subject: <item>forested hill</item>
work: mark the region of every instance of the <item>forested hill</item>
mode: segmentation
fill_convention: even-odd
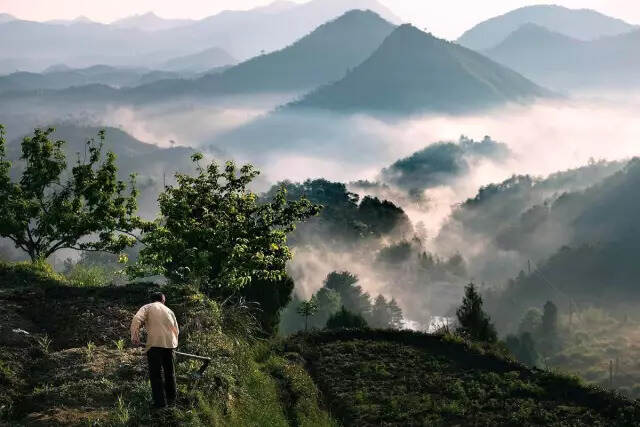
[[[512,102],[520,102],[550,95],[550,93],[513,71],[502,66],[475,52],[425,33],[409,24],[397,28],[367,60],[338,82],[321,88],[292,105],[292,109],[309,109],[371,111],[399,113],[428,111],[449,112],[460,112]]]

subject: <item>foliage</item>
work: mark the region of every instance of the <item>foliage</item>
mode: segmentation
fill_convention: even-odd
[[[316,300],[313,297],[308,300],[301,302],[297,309],[298,313],[305,319],[305,331],[308,330],[308,319],[316,314],[318,310],[318,305]]]
[[[354,328],[360,329],[369,327],[364,317],[357,313],[353,313],[349,311],[343,306],[340,311],[339,311],[330,317],[326,325],[327,329]]]
[[[318,306],[317,313],[309,320],[312,327],[320,329],[324,327],[330,316],[336,313],[341,308],[342,304],[340,294],[333,290],[323,287],[317,291],[313,298],[314,298]]]
[[[371,306],[370,297],[368,293],[363,290],[361,286],[357,285],[358,277],[350,272],[345,271],[341,272],[333,272],[329,273],[324,282],[324,287],[340,294],[342,306],[351,312],[360,314],[366,317],[370,314]]]
[[[287,190],[287,196],[289,200],[295,200],[301,197],[306,198],[312,202],[324,206],[317,218],[304,225],[296,232],[292,234],[292,245],[298,245],[319,240],[332,243],[351,244],[364,238],[385,236],[393,233],[401,234],[410,232],[411,227],[409,219],[401,208],[386,200],[382,201],[376,198],[366,197],[361,200],[358,195],[349,191],[344,183],[333,182],[323,179],[316,179],[298,183],[284,181],[273,187],[263,196],[264,200],[272,198],[283,185]]]
[[[382,174],[384,180],[407,190],[421,191],[442,184],[458,175],[466,173],[470,167],[471,161],[483,158],[501,158],[507,155],[509,151],[506,145],[496,142],[487,136],[481,141],[477,142],[462,135],[458,142],[442,142],[430,145],[406,158],[400,159],[387,168],[383,169]]]
[[[287,275],[277,280],[263,280],[259,279],[253,280],[237,292],[240,297],[245,299],[252,309],[251,311],[258,321],[265,336],[272,336],[277,332],[280,321],[280,314],[283,308],[289,304],[294,287],[294,281]]]
[[[539,358],[539,355],[535,347],[535,343],[531,333],[527,332],[523,332],[519,337],[512,335],[507,336],[505,343],[508,348],[518,360],[531,367],[537,366]]]
[[[159,197],[161,219],[141,238],[145,245],[140,254],[138,264],[130,271],[135,275],[162,274],[179,283],[196,283],[211,296],[220,299],[227,298],[254,280],[279,281],[285,276],[285,265],[292,255],[286,240],[287,234],[295,229],[296,223],[307,219],[318,213],[319,207],[302,198],[295,201],[287,201],[285,188],[278,190],[271,201],[259,203],[257,196],[247,188],[259,173],[249,164],[238,169],[233,162],[227,162],[223,168],[213,161],[206,167],[199,166],[202,155],[194,155],[193,159],[197,166],[197,176],[176,173],[177,186],[169,186]]]
[[[489,317],[483,310],[483,303],[482,298],[476,289],[474,284],[472,283],[465,288],[465,295],[461,306],[457,309],[456,313],[459,323],[458,332],[471,339],[477,341],[483,341],[492,343],[497,341],[497,334],[495,328],[491,322]]]
[[[371,327],[376,328],[383,328],[400,329],[402,326],[402,319],[403,321],[402,311],[394,299],[387,301],[383,295],[379,295],[375,300],[371,310],[370,323]]]
[[[107,271],[105,267],[95,265],[93,266],[89,266],[82,264],[75,264],[66,275],[66,277],[70,283],[76,286],[87,286],[91,287],[98,286],[106,286],[112,278],[112,275]]]
[[[8,263],[0,262],[0,288],[7,287],[26,287],[31,286],[36,283],[42,287],[49,287],[61,285],[67,282],[65,277],[54,271],[52,267],[44,260],[39,259],[34,262],[26,262]]]
[[[102,151],[106,135],[102,130],[99,134],[99,143],[92,139],[86,143],[86,151],[71,169],[67,177],[67,163],[63,149],[64,141],[50,139],[54,129],[35,129],[34,135],[23,139],[21,160],[24,164],[20,180],[14,183],[10,177],[11,163],[6,160],[4,129],[0,127],[0,216],[4,219],[0,224],[0,236],[8,238],[32,259],[47,258],[60,249],[98,250],[116,253],[135,243],[134,231],[143,224],[135,214],[137,193],[133,175],[130,181],[127,196],[127,185],[117,179],[116,155],[109,151],[103,160]]]

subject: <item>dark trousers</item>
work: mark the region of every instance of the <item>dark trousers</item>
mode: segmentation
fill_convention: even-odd
[[[153,398],[154,403],[156,407],[165,407],[167,403],[171,404],[175,403],[176,397],[176,384],[174,360],[174,349],[151,347],[147,353],[149,372]],[[162,371],[164,371],[164,383],[162,377]]]

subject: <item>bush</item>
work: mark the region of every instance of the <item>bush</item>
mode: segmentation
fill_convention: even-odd
[[[92,287],[105,286],[111,282],[113,274],[108,271],[105,267],[96,265],[89,265],[77,264],[67,273],[66,277],[73,286],[82,287]]]
[[[330,317],[325,328],[329,329],[333,329],[350,328],[361,329],[368,328],[368,325],[365,319],[359,314],[351,313],[342,306],[342,309]]]

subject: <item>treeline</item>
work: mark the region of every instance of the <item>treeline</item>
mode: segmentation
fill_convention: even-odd
[[[353,320],[349,315],[361,317],[360,324],[374,328],[384,328],[401,329],[403,325],[403,314],[395,299],[388,299],[379,294],[374,300],[358,283],[358,277],[350,272],[331,272],[325,279],[322,287],[307,301],[300,300],[298,296],[293,297],[292,301],[282,313],[280,330],[284,335],[304,329],[322,329],[326,327],[346,326],[350,324],[357,324],[358,320]],[[311,311],[303,307],[314,307]]]

